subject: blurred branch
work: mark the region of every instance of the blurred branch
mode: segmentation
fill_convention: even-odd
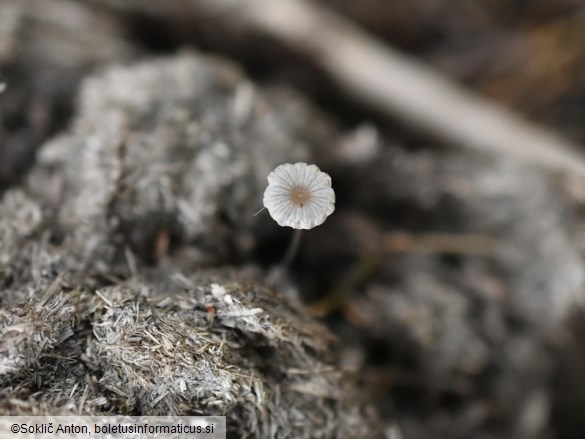
[[[465,234],[442,234],[438,233],[417,235],[404,232],[391,232],[385,234],[379,244],[379,251],[387,253],[401,253],[412,252],[435,253],[458,255],[474,254],[475,255],[488,255],[493,252],[495,244],[494,240],[486,236]]]
[[[585,158],[574,144],[558,135],[529,123],[512,112],[465,89],[423,64],[383,44],[340,17],[304,0],[191,0],[191,4],[197,7],[202,14],[228,20],[235,26],[261,32],[295,49],[307,56],[322,70],[328,74],[357,100],[370,106],[417,129],[421,129],[438,137],[445,142],[496,153],[504,153],[549,169],[567,171],[585,177]]]

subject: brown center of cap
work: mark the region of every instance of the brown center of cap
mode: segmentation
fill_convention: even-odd
[[[305,187],[301,186],[296,186],[291,189],[290,196],[291,201],[296,204],[302,207],[311,200],[310,194],[309,190]]]

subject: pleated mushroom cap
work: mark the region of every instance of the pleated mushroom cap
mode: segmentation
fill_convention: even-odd
[[[284,164],[279,166],[268,175],[268,186],[265,191],[263,201],[271,216],[280,226],[285,226],[297,229],[311,229],[323,223],[326,219],[335,209],[335,194],[331,186],[331,179],[329,175],[319,170],[317,166],[304,163]]]

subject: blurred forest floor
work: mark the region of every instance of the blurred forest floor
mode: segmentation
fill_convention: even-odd
[[[580,0],[562,0],[512,1],[482,0],[473,3],[455,0],[385,2],[374,0],[357,1],[347,0],[324,0],[325,3],[340,11],[386,41],[422,59],[484,95],[496,99],[524,114],[533,120],[554,128],[583,143],[585,135],[581,118],[585,86],[584,72],[585,40],[585,8]]]
[[[217,12],[222,2],[195,0],[145,2],[139,0],[0,0],[0,83],[6,83],[0,103],[0,414],[43,413],[53,407],[61,413],[184,414],[216,408],[241,436],[444,438],[582,438],[585,431],[585,313],[582,306],[585,282],[585,183],[582,176],[551,170],[495,151],[479,152],[403,122],[361,98],[314,61],[328,54],[306,51],[244,20]],[[461,85],[520,114],[544,132],[558,133],[577,146],[573,158],[579,165],[585,144],[585,4],[578,0],[505,1],[501,0],[314,0],[375,37]],[[306,234],[297,261],[273,283],[270,274],[291,236],[265,216],[251,216],[259,209],[267,173],[282,161],[312,161],[332,175],[338,209],[323,226]],[[160,352],[145,360],[135,342],[153,330],[163,342]]]

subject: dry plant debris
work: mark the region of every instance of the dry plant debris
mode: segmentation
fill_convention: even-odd
[[[50,69],[39,39],[71,34],[55,26],[2,27],[26,50],[11,50],[3,61],[24,71],[22,84],[0,77],[7,87],[0,97],[3,117],[28,111],[30,101],[13,97],[30,89],[38,70],[28,54],[38,53],[43,70],[57,72],[52,78],[75,80],[50,82],[67,103],[84,77],[70,128],[49,124],[59,134],[43,144],[37,163],[16,186],[3,192],[0,202],[0,414],[229,412],[231,431],[240,436],[375,437],[385,428],[387,437],[425,438],[440,437],[556,438],[549,414],[559,395],[548,383],[557,358],[549,347],[559,343],[566,317],[580,305],[585,277],[582,255],[582,211],[556,179],[514,161],[416,143],[413,150],[372,122],[345,130],[289,89],[251,82],[232,62],[188,52],[120,66],[117,55],[139,52],[121,33],[154,8],[166,11],[157,18],[174,29],[175,10],[188,22],[202,2],[118,2],[114,0],[21,2],[4,0],[0,6],[19,9],[18,17],[36,17],[52,5],[77,8],[77,18],[102,16],[105,31],[91,34],[110,47],[93,46],[80,61]],[[297,258],[273,291],[266,287],[269,270],[282,257],[289,235],[259,211],[268,172],[281,162],[314,162],[333,176],[338,197],[335,215],[303,242]],[[295,298],[315,302],[342,342],[336,340]],[[573,196],[584,193],[581,182],[569,180]],[[343,367],[350,366],[372,389],[367,388]],[[87,78],[84,67],[102,67]]]
[[[46,413],[194,414],[207,413],[227,415],[230,431],[242,437],[377,437],[383,428],[375,409],[352,374],[341,369],[337,342],[325,326],[316,322],[302,306],[264,287],[257,269],[243,275],[229,268],[204,269],[230,262],[235,248],[243,258],[247,248],[238,246],[252,235],[252,214],[260,202],[267,170],[282,160],[299,159],[308,153],[298,133],[312,116],[304,102],[277,91],[265,94],[255,89],[232,64],[214,58],[185,54],[172,58],[155,60],[127,68],[116,67],[84,82],[81,90],[79,111],[71,131],[46,144],[23,187],[7,190],[0,205],[0,270],[2,286],[0,328],[0,412],[7,414]],[[317,124],[313,141],[332,131]],[[303,130],[305,140],[313,134]]]

